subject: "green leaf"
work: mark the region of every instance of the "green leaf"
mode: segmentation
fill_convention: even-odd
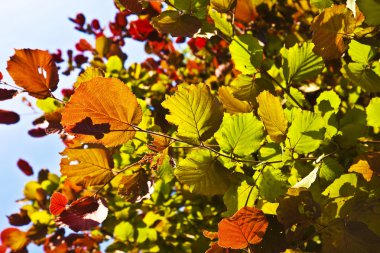
[[[339,111],[341,100],[339,96],[332,90],[330,91],[323,91],[317,99],[317,104],[314,109],[316,113],[317,112],[321,113],[323,119],[325,123],[326,133],[326,138],[330,139],[337,134],[338,130],[338,127],[337,114]]]
[[[170,122],[178,126],[178,132],[177,136],[182,139],[190,142],[199,144],[199,143],[208,139],[218,130],[223,118],[223,106],[214,95],[212,95],[209,87],[202,83],[188,86],[183,85],[179,86],[177,91],[174,95],[167,98],[162,104],[162,106],[170,111],[170,114],[165,117]]]
[[[134,229],[132,224],[128,222],[124,221],[122,221],[114,227],[114,235],[115,239],[125,242],[128,241],[133,241]]]
[[[380,14],[379,16],[380,10],[380,1],[378,0],[357,0],[357,4],[361,12],[364,14],[365,18],[365,22],[370,25],[379,25],[380,23]]]
[[[61,154],[63,157],[60,164],[62,176],[63,175],[67,176],[69,180],[73,183],[81,184],[85,186],[100,185],[107,183],[114,175],[112,171],[113,165],[113,161],[109,154],[107,153],[106,149],[100,148],[90,148],[86,149],[76,148],[66,148]]]
[[[177,11],[171,10],[166,10],[157,16],[152,19],[152,24],[159,32],[164,33],[170,33],[174,37],[182,37],[191,36],[195,34],[201,27],[202,23],[199,19],[193,16],[186,14],[181,14]]]
[[[37,107],[43,111],[45,113],[49,113],[54,112],[59,108],[61,107],[61,104],[55,99],[49,97],[45,99],[37,99],[36,103]]]
[[[302,81],[306,79],[313,78],[319,74],[324,67],[324,63],[322,58],[314,53],[313,50],[314,45],[311,43],[302,43],[304,44],[294,46],[288,49],[289,50],[284,49],[282,54],[284,59],[283,70],[284,76],[287,83],[298,82]]]
[[[109,57],[107,63],[106,62],[107,71],[108,73],[112,73],[116,72],[116,73],[120,72],[121,69],[122,71],[123,65],[122,60],[116,55],[112,55],[114,56]]]
[[[372,98],[369,104],[366,108],[367,118],[368,125],[374,127],[380,127],[380,98],[376,97],[374,98]]]
[[[257,171],[254,176],[257,180],[256,184],[259,190],[259,195],[264,199],[270,202],[277,202],[277,198],[281,195],[285,194],[289,186],[287,179],[288,178],[280,169],[269,166],[266,166],[261,172]]]
[[[263,122],[266,129],[271,139],[277,143],[281,142],[285,139],[286,129],[287,131],[288,122],[286,118],[282,107],[279,99],[267,91],[262,91],[257,98],[259,106],[258,113]]]
[[[233,35],[233,29],[232,25],[227,19],[227,15],[225,14],[220,13],[212,9],[210,9],[209,14],[212,19],[213,19],[215,26],[218,30],[224,34],[229,37],[232,37]]]
[[[337,138],[337,140],[343,148],[347,148],[357,145],[358,138],[368,136],[368,128],[366,120],[366,113],[362,108],[358,106],[348,110],[341,120],[339,122],[340,129]]]
[[[306,154],[315,151],[320,145],[324,137],[324,122],[322,118],[317,114],[313,113],[309,111],[298,111],[292,124],[289,128],[288,131],[286,143],[286,146],[294,151],[299,154]]]
[[[330,7],[333,3],[333,1],[331,0],[310,0],[310,4],[315,7],[321,9],[322,9]]]
[[[232,153],[238,156],[242,157],[247,156],[256,151],[260,148],[260,146],[263,141],[263,128],[262,124],[259,120],[254,117],[252,113],[247,113],[243,114],[232,115],[226,114],[224,117],[223,122],[219,130],[215,133],[215,137],[220,146],[223,151],[230,154]]]
[[[256,38],[249,34],[244,34],[246,35],[235,36],[232,42],[229,47],[231,54],[232,60],[235,64],[235,68],[240,71],[245,75],[251,75],[256,73],[258,68],[262,67],[261,66],[263,55],[263,49],[259,42]]]
[[[160,178],[166,183],[171,182],[174,177],[173,168],[170,163],[170,158],[167,154],[162,162],[163,163],[159,165],[157,169],[157,172]]]
[[[181,160],[179,164],[174,173],[179,181],[184,184],[189,185],[192,192],[194,193],[207,195],[224,194],[230,185],[229,174],[228,170],[221,165],[213,155],[210,151],[204,150],[195,150],[187,155],[186,159]]]
[[[357,185],[358,183],[358,179],[356,174],[354,173],[350,173],[348,174],[344,174],[337,179],[335,179],[333,183],[328,186],[322,194],[331,198],[344,197],[353,196],[356,190]]]
[[[293,87],[290,87],[289,91],[290,93],[300,105],[304,106],[306,103],[305,97],[303,93],[297,89]],[[286,99],[286,106],[289,107],[298,107],[298,105],[294,102],[295,101],[286,94],[284,94],[284,98]]]
[[[332,182],[333,180],[337,178],[344,172],[344,168],[343,167],[339,162],[339,161],[333,158],[328,157],[324,159],[321,167],[319,171],[319,178],[324,180],[328,182]]]
[[[368,68],[366,64],[353,62],[348,64],[344,65],[344,69],[350,80],[356,85],[360,87],[369,92],[379,92],[380,90],[380,78],[379,74],[375,72],[373,68]],[[380,66],[377,62],[377,64],[374,63],[373,66],[376,67]]]
[[[168,1],[178,9],[182,10],[185,14],[190,14],[200,19],[205,19],[207,14],[207,10],[208,0],[185,0],[187,1],[179,0],[170,0]]]
[[[227,12],[231,10],[236,7],[237,0],[211,0],[210,3],[212,8],[213,8],[218,11],[223,13]]]
[[[257,187],[250,185],[245,181],[242,181],[240,185],[231,185],[224,195],[223,198],[224,203],[227,208],[227,211],[222,214],[226,217],[229,217],[236,213],[239,210],[245,206],[255,206],[255,202],[258,196],[258,191]]]
[[[371,59],[375,56],[376,52],[371,46],[363,44],[360,43],[355,40],[352,40],[349,45],[348,53],[353,61],[356,62],[366,64],[368,64]]]

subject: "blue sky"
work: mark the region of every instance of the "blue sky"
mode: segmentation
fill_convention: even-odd
[[[0,70],[4,76],[4,80],[10,83],[14,83],[6,71],[6,62],[14,53],[14,48],[36,48],[54,52],[59,48],[64,52],[68,49],[73,49],[75,44],[81,38],[87,37],[73,29],[74,25],[67,18],[74,17],[80,12],[85,14],[87,21],[97,17],[105,27],[106,21],[113,20],[116,10],[111,0],[0,0]],[[21,121],[14,125],[0,125],[0,230],[8,226],[6,215],[17,212],[20,206],[14,201],[23,197],[23,187],[26,182],[36,179],[38,171],[42,168],[47,168],[59,174],[59,164],[60,158],[59,154],[64,148],[57,134],[41,138],[32,138],[26,132],[33,127],[31,122],[39,116],[21,102],[21,96],[10,101],[0,101],[0,109],[16,111],[21,115]],[[131,61],[142,61],[142,45],[128,42],[126,51]],[[27,177],[17,168],[16,164],[19,157],[27,160],[32,166],[35,172],[35,176]],[[70,87],[76,76],[68,77],[60,75],[59,87]],[[134,48],[139,46],[138,51]]]

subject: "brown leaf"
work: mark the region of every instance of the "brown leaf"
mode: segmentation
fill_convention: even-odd
[[[87,117],[75,125],[71,130],[71,132],[75,134],[79,134],[92,135],[98,140],[103,138],[105,134],[110,132],[110,125],[107,123],[97,124],[93,124],[91,118]]]
[[[10,59],[7,63],[7,70],[17,85],[25,89],[32,96],[41,99],[43,99],[51,96],[51,92],[55,91],[59,81],[58,70],[52,57],[47,51],[27,49],[21,49],[19,50],[15,50],[15,54]]]
[[[7,89],[0,88],[0,101],[2,101],[7,100],[12,98],[19,93],[18,92],[17,90],[9,89],[11,90]]]
[[[7,216],[9,223],[14,226],[23,226],[29,224],[31,221],[26,210],[21,209],[20,212],[21,213],[16,213],[12,214],[9,216]]]
[[[218,225],[218,233],[219,239],[218,244],[222,247],[226,247],[234,249],[242,249],[248,247],[249,244],[256,244],[262,241],[264,235],[268,226],[268,222],[263,212],[255,207],[244,207],[229,218],[224,218]]]
[[[168,138],[161,136],[153,135],[153,141],[149,146],[148,144],[148,148],[156,152],[161,152],[163,151],[170,146],[173,142],[173,141]]]
[[[19,159],[17,163],[17,165],[22,172],[26,175],[29,176],[33,175],[33,170],[31,166],[30,166],[28,162],[22,159]]]
[[[107,146],[116,146],[125,143],[134,137],[135,133],[134,129],[131,125],[138,125],[142,119],[142,111],[140,106],[137,101],[136,97],[124,83],[118,79],[110,78],[97,77],[82,83],[71,97],[62,114],[62,124],[67,132],[76,135],[84,143],[101,143]],[[93,125],[109,124],[110,128],[110,133],[104,133],[104,137],[100,139],[96,139],[93,135],[89,135],[74,133],[76,125],[87,118],[91,118]],[[98,131],[97,127],[85,130],[93,133]]]
[[[311,26],[312,32],[313,30],[312,41],[314,42],[315,46],[313,50],[316,54],[321,55],[324,59],[329,60],[341,57],[348,47],[350,39],[350,34],[354,32],[356,21],[353,15],[352,11],[346,8],[346,5],[342,4],[343,5],[335,5],[329,8],[324,9],[324,11],[315,18]]]
[[[13,124],[17,123],[20,119],[20,116],[16,113],[11,111],[3,110],[0,109],[0,124],[5,124],[10,125],[8,124]]]
[[[134,203],[135,202],[140,202],[149,192],[149,186],[148,182],[150,182],[148,177],[146,173],[142,170],[141,170],[131,175],[125,176],[124,175],[119,184],[119,188],[118,193],[119,194],[123,196],[129,201]]]

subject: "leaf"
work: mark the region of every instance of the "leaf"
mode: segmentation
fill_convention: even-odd
[[[104,77],[104,73],[103,70],[100,69],[95,67],[87,67],[84,72],[80,74],[75,83],[74,82],[74,87],[78,87],[80,84],[90,80],[96,77]]]
[[[212,9],[210,9],[209,14],[212,19],[213,19],[215,26],[218,30],[224,34],[229,37],[233,37],[233,31],[234,33],[232,25],[227,19],[227,15],[225,14],[220,13]]]
[[[320,166],[316,166],[308,175],[291,187],[294,188],[306,188],[306,189],[310,188],[313,183],[314,183],[317,178],[318,173],[320,168]]]
[[[122,221],[116,225],[114,229],[114,235],[115,239],[125,242],[132,240],[133,240],[134,230],[133,225],[130,223],[126,221]]]
[[[270,166],[266,166],[262,171],[257,171],[254,176],[256,180],[256,184],[259,190],[259,195],[264,199],[270,202],[276,202],[276,199],[281,195],[285,194],[290,184],[287,182],[288,176],[282,173],[280,169]]]
[[[316,7],[317,8],[322,9],[330,7],[333,3],[333,1],[331,0],[310,0],[310,3],[311,5]]]
[[[346,8],[350,9],[353,13],[354,18],[356,18],[356,0],[347,0],[346,4]]]
[[[110,125],[107,123],[97,124],[93,124],[91,117],[87,117],[81,121],[74,126],[70,131],[74,134],[79,134],[90,135],[94,136],[96,140],[101,140],[104,136],[104,134],[106,134],[110,132]]]
[[[256,74],[255,78],[249,76],[243,75],[239,75],[231,82],[231,86],[233,89],[233,96],[240,100],[249,102],[255,109],[258,106],[256,98],[260,92],[266,90],[270,91],[274,91],[274,87],[270,80],[260,77]]]
[[[263,140],[263,128],[261,122],[254,117],[252,113],[246,113],[244,114],[240,114],[232,115],[226,114],[224,117],[223,122],[219,130],[215,133],[215,137],[220,146],[221,150],[227,153],[234,154],[242,157],[247,156],[259,149]]]
[[[69,207],[62,211],[56,219],[56,225],[63,226],[67,225],[71,229],[76,232],[90,229],[97,226],[105,220],[108,214],[108,208],[106,207],[106,203],[104,199],[91,196],[90,198],[86,196],[79,199],[71,203]]]
[[[218,225],[218,237],[219,235],[218,245],[222,247],[236,249],[242,249],[248,247],[249,244],[257,244],[261,242],[266,231],[268,226],[268,222],[263,212],[255,207],[245,207],[236,212],[232,217],[223,219]]]
[[[211,7],[220,12],[224,13],[229,11],[236,7],[237,0],[212,0],[210,1]]]
[[[155,29],[162,33],[168,33],[175,37],[190,37],[196,33],[200,29],[202,24],[200,20],[197,18],[188,14],[181,14],[177,11],[171,10],[166,10],[156,17],[152,18],[152,24]]]
[[[297,44],[287,50],[283,50],[283,57],[284,61],[283,66],[283,71],[285,79],[288,85],[294,82],[300,82],[306,79],[313,78],[319,74],[324,67],[324,63],[322,58],[314,53],[313,50],[314,45],[311,43],[304,43],[300,45]]]
[[[3,110],[0,109],[0,124],[6,124],[8,125],[17,123],[20,119],[20,116],[16,113],[11,111]]]
[[[373,175],[380,175],[380,169],[378,165],[379,163],[380,165],[380,153],[376,152],[377,153],[365,153],[356,157],[354,162],[350,167],[348,171],[351,172],[355,172],[361,174],[363,177],[367,182],[371,181]]]
[[[256,38],[249,34],[244,34],[246,35],[234,36],[233,40],[230,45],[229,48],[231,55],[232,60],[235,64],[235,68],[241,72],[245,75],[251,75],[256,73],[258,68],[260,68],[263,58],[263,49],[259,42]]]
[[[327,187],[323,193],[322,191],[322,195],[328,196],[330,198],[346,197],[354,195],[358,182],[358,180],[357,175],[353,173],[348,173],[350,174],[344,174],[338,178],[334,180],[334,182]]]
[[[65,209],[67,204],[68,204],[68,200],[64,194],[58,192],[54,192],[50,199],[50,203],[49,208],[50,213],[54,215],[58,215],[62,213]]]
[[[7,216],[9,224],[15,226],[21,226],[28,225],[31,221],[26,210],[22,209],[21,208],[19,213],[15,213],[8,216]]]
[[[252,112],[253,108],[248,102],[239,100],[232,95],[232,90],[230,87],[226,86],[220,86],[218,92],[219,97],[223,105],[223,106],[227,112],[232,114],[241,113],[247,113]]]
[[[380,63],[376,62],[372,65],[372,69],[367,67],[363,63],[359,63],[353,62],[343,66],[344,69],[350,80],[351,81],[356,85],[360,87],[369,92],[379,92],[380,90],[380,78],[379,71],[375,71],[376,69],[374,68],[378,68],[380,71]]]
[[[312,222],[321,215],[321,207],[318,203],[314,201],[313,197],[310,191],[302,188],[290,188],[285,196],[281,197],[279,201],[279,205],[277,209],[277,217],[279,221],[286,227],[284,228],[289,228],[293,225],[299,223],[303,223]]]
[[[338,219],[331,221],[331,225],[322,231],[322,252],[325,253],[335,252],[338,253],[372,253],[377,251],[380,247],[380,238],[369,229],[366,224],[360,222],[354,221],[346,221],[343,219]]]
[[[258,197],[258,191],[257,187],[250,185],[245,181],[241,181],[240,185],[231,185],[224,195],[223,197],[223,201],[227,209],[228,210],[222,214],[225,216],[231,216],[239,210],[245,206],[254,206],[256,201]]]
[[[46,98],[51,96],[51,93],[57,89],[57,85],[59,81],[58,70],[52,57],[47,51],[27,49],[22,49],[18,50],[16,49],[14,54],[7,63],[7,70],[17,85],[23,88],[32,96],[38,98]]]
[[[29,244],[29,240],[27,236],[27,233],[20,230],[16,228],[11,227],[4,229],[1,233],[1,240],[3,245],[12,249],[12,251],[16,251],[14,252],[20,251],[26,247]]]
[[[320,115],[308,111],[297,111],[296,116],[288,130],[286,146],[293,150],[299,154],[306,154],[315,151],[320,145],[324,137],[324,122]]]
[[[320,179],[330,183],[335,179],[342,175],[345,170],[344,168],[337,159],[328,157],[324,159],[321,167],[319,171],[319,177]]]
[[[369,62],[376,54],[376,52],[373,47],[372,47],[368,45],[362,44],[356,41],[357,40],[352,40],[349,46],[348,53],[353,61],[356,62],[360,63],[369,64]]]
[[[380,23],[380,15],[379,17],[380,9],[380,1],[378,0],[358,0],[357,3],[358,6],[361,12],[364,14],[365,18],[365,22],[370,25],[379,25]]]
[[[123,196],[128,201],[133,203],[140,202],[144,199],[149,192],[151,183],[149,180],[148,176],[144,171],[140,170],[140,171],[136,172],[131,175],[123,176],[119,183],[118,188],[118,194]]]
[[[345,5],[341,4],[342,5],[334,5],[331,7],[327,8],[313,20],[311,27],[313,33],[312,40],[315,45],[313,51],[317,54],[322,56],[326,60],[340,58],[346,50],[348,46],[350,34],[354,32],[355,26],[356,21],[351,11],[347,9]]]
[[[33,170],[31,166],[30,166],[28,162],[22,159],[20,159],[17,161],[17,165],[22,172],[26,175],[29,176],[33,175]]]
[[[257,98],[258,104],[259,104],[258,113],[263,122],[266,129],[271,139],[277,143],[281,142],[285,139],[288,122],[286,118],[282,107],[278,98],[273,95],[267,91],[262,91]]]
[[[0,88],[0,101],[2,101],[6,100],[11,99],[18,94],[18,91],[16,90],[10,89],[6,89]]]
[[[222,166],[210,152],[206,150],[195,150],[186,156],[186,158],[180,161],[177,168],[175,168],[174,174],[181,183],[189,185],[192,192],[198,194],[211,195],[220,194],[224,194],[228,188],[230,183],[230,175],[228,170]]]
[[[208,139],[214,134],[221,124],[223,117],[223,109],[222,105],[214,95],[212,95],[208,86],[202,83],[195,85],[185,86],[183,85],[179,86],[177,91],[174,95],[167,98],[162,104],[163,107],[169,110],[170,114],[166,115],[166,119],[170,122],[178,126],[178,131],[177,136],[182,139],[192,143],[199,143]]]
[[[61,170],[62,175],[67,176],[69,180],[73,183],[82,185],[86,186],[101,185],[106,184],[114,175],[112,171],[113,165],[113,160],[104,148],[89,148],[85,149],[75,148],[66,148],[61,154],[63,157],[60,164]]]
[[[94,125],[101,125],[104,130],[104,124],[109,124],[109,133],[104,133],[104,137],[98,140],[93,136],[90,135],[76,134],[83,143],[101,143],[107,146],[116,146],[125,143],[134,137],[135,132],[132,125],[138,126],[142,119],[142,111],[135,96],[123,82],[117,79],[110,78],[97,77],[80,85],[70,99],[62,113],[62,124],[67,132],[72,133],[72,130],[75,126],[86,118],[91,118]],[[99,129],[94,129],[95,133]]]
[[[369,126],[376,127],[380,127],[380,114],[379,116],[380,108],[380,98],[378,97],[374,97],[376,98],[372,98],[369,104],[366,108],[367,118],[367,122]]]

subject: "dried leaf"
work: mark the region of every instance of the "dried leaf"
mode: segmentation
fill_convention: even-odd
[[[264,235],[268,226],[268,222],[263,212],[255,207],[244,207],[232,216],[233,217],[223,219],[218,225],[218,233],[219,239],[218,244],[222,247],[226,247],[234,249],[242,249],[248,247],[249,244],[256,244],[262,241]]]
[[[51,93],[57,89],[57,85],[59,81],[58,70],[52,57],[47,51],[27,49],[21,49],[19,50],[15,50],[15,54],[10,59],[7,63],[7,70],[17,85],[25,89],[31,96],[42,99],[51,96]]]

